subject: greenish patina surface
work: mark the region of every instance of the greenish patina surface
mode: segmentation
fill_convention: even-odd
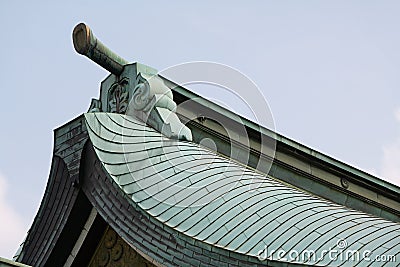
[[[148,214],[177,231],[198,240],[239,253],[256,257],[266,246],[269,251],[282,249],[301,253],[311,249],[318,255],[333,248],[338,248],[338,240],[343,239],[347,241],[347,250],[372,251],[371,257],[382,254],[395,254],[400,252],[400,224],[345,207],[310,194],[274,178],[257,173],[212,151],[193,143],[169,139],[145,124],[132,117],[120,114],[98,113],[87,113],[85,117],[90,139],[100,160],[108,174],[133,201]],[[307,264],[338,266],[353,266],[353,261],[333,261],[318,258],[306,260]]]
[[[299,181],[296,185],[325,198],[324,191],[329,188],[334,188],[338,183],[352,193],[360,196],[363,203],[372,201],[375,203],[370,207],[366,207],[361,203],[353,206],[351,201],[345,204],[357,208],[361,208],[365,211],[399,221],[398,207],[400,188],[339,161],[301,144],[237,115],[233,112],[205,99],[157,74],[157,70],[139,63],[130,64],[125,60],[110,50],[95,37],[89,27],[82,22],[75,27],[73,34],[73,43],[77,52],[89,58],[112,73],[102,83],[100,100],[93,99],[90,110],[108,112],[125,113],[126,110],[115,107],[114,110],[109,106],[119,102],[129,103],[137,85],[144,82],[146,74],[159,78],[173,87],[175,92],[202,106],[215,111],[225,117],[259,133],[263,136],[267,136],[277,143],[283,144],[294,151],[306,154],[313,161],[321,160],[329,168],[334,167],[338,173],[333,179],[326,178],[333,175],[310,165],[308,165],[305,171],[313,176],[311,180],[318,180],[316,186],[303,187]],[[118,99],[112,88],[120,88],[124,98]],[[391,211],[383,211],[380,206],[376,211],[373,205],[390,207]],[[345,196],[350,194],[344,194],[336,187],[335,195]],[[300,160],[296,159],[285,163],[292,164]],[[263,146],[257,149],[262,153]],[[306,166],[301,161],[300,165]],[[299,168],[298,163],[294,167]],[[329,186],[323,185],[327,182]]]
[[[112,73],[118,75],[122,73],[124,67],[128,62],[113,52],[109,49],[101,42],[94,36],[91,30],[88,26],[83,23],[79,23],[74,29],[73,34],[74,46],[77,52],[90,58],[97,63]]]
[[[102,82],[100,99],[93,101],[90,111],[95,113],[85,115],[90,139],[107,173],[120,187],[145,213],[183,234],[200,241],[248,256],[255,257],[265,249],[303,252],[309,250],[319,253],[336,248],[342,239],[349,243],[346,249],[352,250],[371,251],[376,255],[386,253],[395,255],[399,251],[400,225],[390,220],[398,221],[399,188],[295,142],[236,115],[232,112],[206,100],[156,74],[156,70],[137,63],[129,64],[113,53],[97,40],[86,25],[80,23],[74,32],[74,44],[77,51],[89,57],[112,73]],[[192,139],[190,131],[180,136],[182,126],[178,118],[174,124],[164,119],[176,110],[169,90],[174,87],[174,94],[193,100],[193,105],[206,107],[233,122],[241,124],[250,132],[256,133],[252,140],[250,161],[239,163],[222,155],[224,151],[232,149],[231,144],[227,144],[220,127],[199,121],[202,126],[195,125],[194,142],[185,142]],[[271,156],[263,153],[263,145],[258,143],[258,135],[267,137],[279,145],[277,153]],[[217,142],[217,149],[221,154],[196,144],[202,135],[221,138],[222,142]],[[301,261],[307,264],[330,265],[354,265],[351,261],[333,261],[326,258],[320,259],[311,258]],[[272,170],[259,169],[260,164],[273,161]],[[170,125],[180,125],[174,130],[169,129]],[[190,114],[195,108],[191,107],[186,112]],[[134,112],[128,111],[132,103]],[[99,113],[103,111],[120,114]],[[180,118],[187,116],[183,111]],[[270,256],[275,260],[286,261]],[[361,259],[357,264],[364,264]],[[369,214],[355,210],[363,210]],[[248,168],[255,167],[257,171]]]

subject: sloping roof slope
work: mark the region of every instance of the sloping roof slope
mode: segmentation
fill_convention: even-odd
[[[295,250],[300,254],[305,251],[312,250],[319,256],[325,250],[340,249],[338,241],[346,239],[346,250],[373,251],[370,257],[380,254],[395,254],[400,252],[400,224],[344,207],[301,190],[272,177],[261,174],[197,144],[169,139],[137,119],[125,115],[106,113],[87,113],[85,118],[90,140],[94,147],[97,155],[110,176],[119,186],[142,210],[157,220],[181,233],[200,241],[232,251],[256,257],[267,246],[269,251],[282,249],[287,252]],[[304,260],[308,264],[336,265],[340,262],[331,262],[326,256],[322,260],[318,257]],[[359,265],[364,265],[360,260]]]

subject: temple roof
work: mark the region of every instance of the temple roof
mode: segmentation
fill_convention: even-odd
[[[372,251],[371,258],[376,255],[397,255],[399,250],[400,227],[399,188],[395,186],[260,126],[221,107],[158,75],[156,83],[172,90],[173,100],[180,106],[179,114],[161,111],[162,107],[151,107],[150,117],[154,121],[145,123],[126,107],[115,114],[113,105],[114,89],[118,89],[127,79],[110,75],[102,82],[100,99],[93,101],[88,113],[84,114],[55,130],[54,147],[52,166],[42,203],[30,230],[15,259],[33,266],[81,266],[86,265],[107,224],[135,251],[156,266],[192,265],[223,266],[276,266],[365,264],[364,258],[356,262],[349,260],[332,262],[330,258],[319,258],[327,250],[341,250],[344,241],[346,251]],[[133,90],[146,81],[147,69],[140,64],[125,65],[123,76],[136,77],[128,89]],[[293,251],[307,257],[289,261],[287,255]],[[209,148],[202,145],[202,140],[210,139],[217,147]],[[275,154],[265,154],[263,146],[272,144]],[[178,133],[183,124],[188,132],[183,136]],[[212,119],[203,119],[200,114],[212,114]],[[178,127],[165,129],[164,127],[174,123]],[[247,136],[247,148],[240,134]],[[278,255],[272,252],[283,251],[287,253]],[[168,119],[172,113],[175,117],[173,121]],[[190,105],[179,105],[190,100]],[[240,137],[230,139],[229,134]],[[316,256],[309,255],[312,250]]]
[[[159,74],[154,69],[139,63],[129,64],[102,44],[93,34],[87,25],[80,23],[73,29],[74,48],[112,73],[101,83],[99,99],[92,99],[89,111],[55,130],[54,147],[51,170],[43,199],[31,228],[14,259],[33,266],[96,266],[135,265],[133,257],[142,263],[153,266],[302,266],[306,265],[337,266],[358,266],[381,264],[370,260],[383,255],[388,257],[387,266],[395,265],[400,249],[400,188],[296,142],[246,119],[196,94]]]
[[[343,206],[314,195],[269,175],[265,175],[198,144],[167,138],[142,122],[130,116],[106,113],[87,113],[85,117],[90,140],[100,161],[109,176],[143,211],[163,224],[191,238],[231,251],[255,257],[267,246],[269,250],[295,250],[301,253],[310,249],[317,253],[337,247],[339,239],[345,239],[349,250],[369,250],[376,254],[400,252],[400,224]],[[310,259],[306,264],[334,264],[326,258],[322,261]]]

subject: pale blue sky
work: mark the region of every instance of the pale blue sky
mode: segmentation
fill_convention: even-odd
[[[54,1],[14,1],[0,0],[0,28],[1,32],[0,55],[0,76],[2,96],[0,134],[0,219],[0,256],[11,257],[28,230],[42,198],[49,172],[53,145],[53,130],[86,111],[92,98],[99,95],[99,84],[108,73],[74,51],[71,39],[72,28],[79,22],[85,21],[103,42],[128,61],[138,61],[160,70],[187,61],[212,61],[232,66],[251,78],[259,87],[267,98],[275,119],[276,130],[286,136],[352,165],[400,184],[400,56],[400,1],[225,1],[217,3],[205,0],[195,4],[185,1],[144,1],[135,3],[126,1],[66,1],[62,4]],[[234,101],[220,93],[208,95],[218,97],[223,102]]]

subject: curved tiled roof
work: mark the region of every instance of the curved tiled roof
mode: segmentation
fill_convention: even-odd
[[[343,265],[343,262],[332,261],[329,257],[320,258],[324,251],[336,250],[371,251],[368,255],[371,259],[378,255],[394,255],[400,251],[400,224],[357,211],[348,208],[320,198],[271,177],[263,175],[197,144],[169,139],[134,118],[119,114],[101,113],[87,113],[85,117],[90,139],[100,160],[108,174],[119,186],[142,210],[169,227],[197,240],[232,251],[256,257],[267,246],[269,252],[282,250],[287,253],[279,255],[282,261],[290,261],[289,252],[296,251],[300,256],[303,252],[312,251],[316,252],[316,258],[301,258],[306,264]],[[364,266],[366,262],[361,259],[356,262],[347,261],[349,265],[358,264]],[[272,259],[277,259],[278,255],[272,254]]]

